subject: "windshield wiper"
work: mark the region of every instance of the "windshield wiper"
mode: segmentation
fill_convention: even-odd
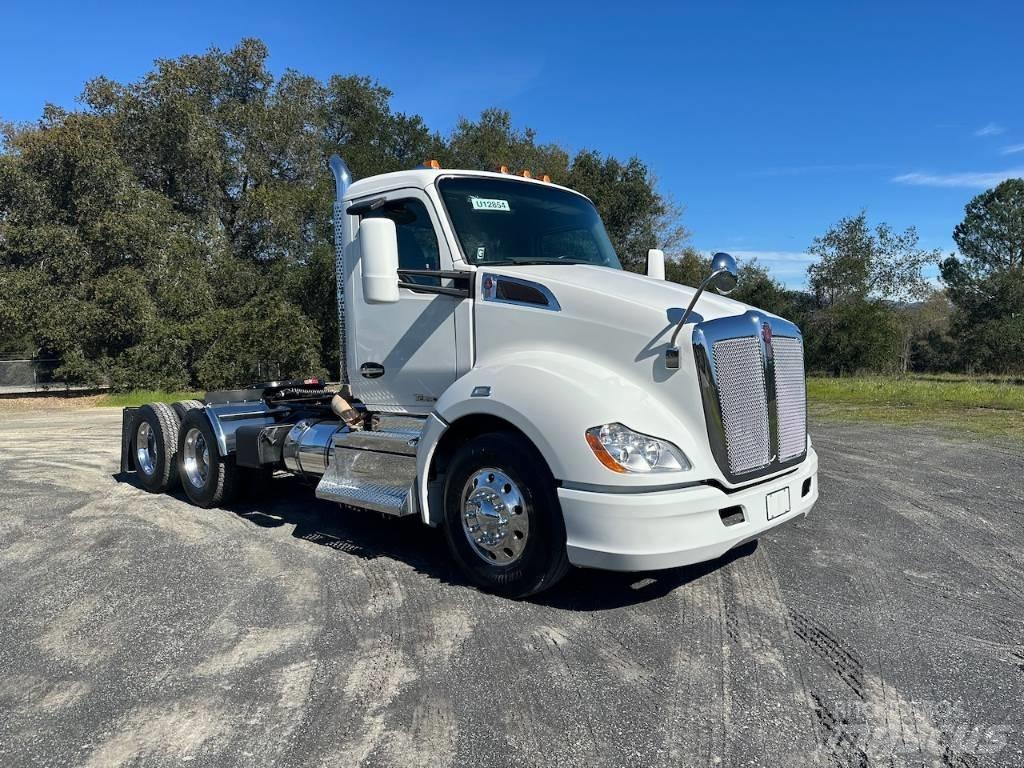
[[[579,260],[512,260],[492,261],[481,263],[478,266],[504,266],[527,265],[583,265],[594,264],[594,262]]]

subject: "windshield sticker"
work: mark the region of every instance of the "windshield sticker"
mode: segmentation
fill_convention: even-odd
[[[481,198],[470,196],[470,200],[473,210],[492,211],[511,212],[508,201],[501,199],[495,199]]]

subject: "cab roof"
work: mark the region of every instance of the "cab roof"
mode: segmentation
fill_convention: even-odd
[[[370,195],[379,194],[397,189],[406,188],[424,189],[432,185],[439,179],[453,176],[491,178],[500,180],[558,188],[588,199],[576,190],[557,184],[506,173],[471,170],[426,168],[400,171],[380,174],[354,181],[345,194],[345,201],[355,200]]]

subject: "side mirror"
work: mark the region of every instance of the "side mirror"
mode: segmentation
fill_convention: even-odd
[[[661,280],[665,280],[665,255],[663,251],[659,249],[649,249],[647,256],[647,264],[646,273],[648,277]]]
[[[728,294],[735,288],[738,282],[738,269],[736,261],[729,253],[719,252],[713,255],[711,266],[711,272],[702,282],[693,295],[684,313],[676,325],[666,352],[666,368],[674,370],[679,368],[680,353],[677,344],[677,338],[698,300],[707,287],[714,286],[719,293]]]
[[[729,294],[738,284],[738,268],[735,258],[727,253],[719,252],[713,255],[711,267],[711,275],[712,283],[718,292],[725,295]]]
[[[359,228],[359,241],[362,272],[362,282],[364,298],[367,303],[393,303],[399,301],[398,276],[398,248],[396,228],[394,221],[384,218],[363,219]]]

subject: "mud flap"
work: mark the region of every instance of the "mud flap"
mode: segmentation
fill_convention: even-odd
[[[139,409],[136,407],[124,407],[122,414],[122,428],[121,445],[120,472],[124,473],[136,471],[136,467],[133,453],[131,449],[133,436],[136,429],[136,413]]]

